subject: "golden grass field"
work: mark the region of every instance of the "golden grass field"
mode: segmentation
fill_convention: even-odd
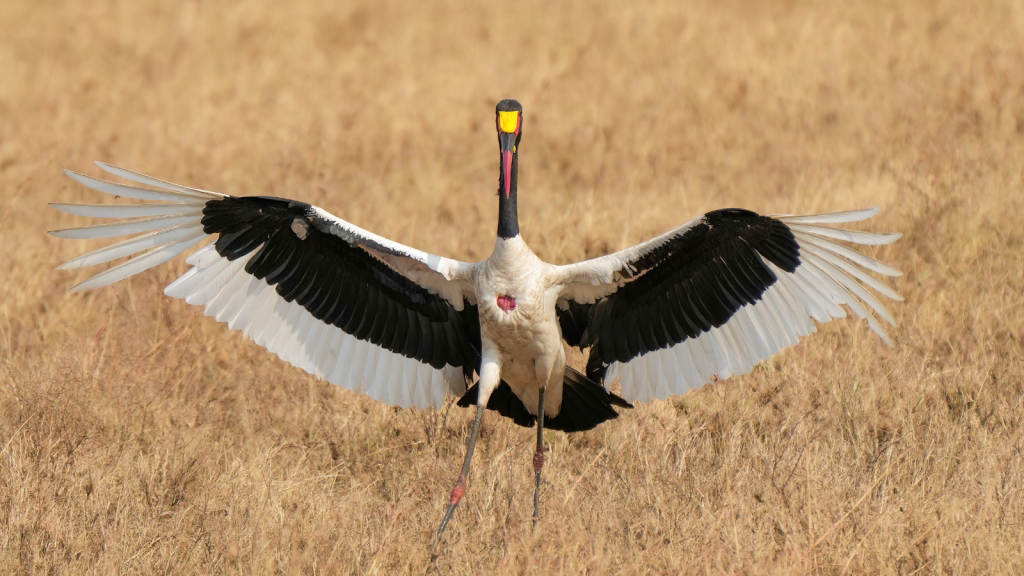
[[[316,380],[161,291],[186,268],[183,259],[92,294],[64,293],[87,273],[54,272],[55,265],[101,244],[53,239],[44,231],[89,223],[48,209],[46,203],[110,201],[62,176],[62,167],[99,175],[91,160],[102,160],[164,178],[235,195],[279,195],[315,203],[364,228],[429,251],[471,261],[488,256],[496,224],[497,158],[492,109],[500,98],[515,97],[525,105],[520,204],[523,235],[540,257],[560,264],[625,248],[717,207],[743,207],[764,213],[810,213],[881,205],[868,230],[904,232],[903,240],[872,253],[904,271],[891,350],[859,321],[836,321],[747,375],[636,409],[585,434],[550,433],[541,523],[531,531],[533,432],[493,415],[486,417],[466,500],[448,531],[437,568],[454,574],[979,574],[1024,572],[1024,328],[1024,5],[1016,1],[802,2],[521,2],[517,3],[268,1],[176,2],[5,0],[0,10],[0,574],[415,574],[431,570],[429,545],[463,456],[471,411],[401,411]]]

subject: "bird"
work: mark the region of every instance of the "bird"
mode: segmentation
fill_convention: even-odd
[[[132,257],[70,288],[74,292],[100,288],[162,264],[209,239],[215,239],[187,257],[188,270],[164,289],[166,295],[184,300],[288,362],[324,380],[397,407],[441,408],[452,395],[462,407],[476,407],[464,459],[433,542],[435,550],[467,490],[470,466],[484,414],[489,409],[523,427],[535,427],[533,523],[539,519],[545,428],[571,433],[592,429],[639,402],[665,398],[743,373],[816,331],[816,323],[847,316],[845,305],[889,346],[893,343],[878,318],[895,327],[897,319],[869,289],[895,302],[903,299],[894,289],[868,272],[895,278],[902,272],[849,246],[890,244],[902,235],[845,229],[841,225],[874,217],[880,207],[813,215],[763,215],[744,209],[721,209],[705,213],[657,237],[623,250],[573,264],[553,265],[537,257],[520,234],[517,205],[519,161],[524,115],[520,102],[506,98],[494,108],[499,158],[497,233],[491,256],[475,264],[427,253],[377,235],[306,202],[268,196],[235,196],[175,184],[97,161],[99,168],[131,184],[109,182],[65,169],[69,177],[94,190],[143,202],[120,204],[51,204],[58,211],[81,216],[114,219],[112,223],[51,231],[57,238],[96,239],[138,235],[69,260],[58,269],[70,270]],[[585,370],[566,364],[566,349],[575,347],[586,353]]]

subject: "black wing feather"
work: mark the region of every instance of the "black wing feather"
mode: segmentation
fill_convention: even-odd
[[[591,306],[591,304],[581,304],[574,301],[569,301],[567,309],[557,308],[556,310],[563,338],[568,345],[576,347],[584,347],[583,342],[584,335],[588,325]]]
[[[220,255],[234,261],[262,246],[246,265],[246,272],[273,285],[284,300],[297,302],[321,321],[337,326],[347,333],[398,354],[418,360],[439,369],[447,365],[478,369],[480,351],[479,327],[476,307],[464,301],[464,311],[458,311],[447,301],[411,281],[363,249],[316,227],[316,214],[308,204],[270,197],[229,197],[206,203],[203,221],[205,233],[220,235],[214,246]]]
[[[592,429],[603,422],[619,417],[613,406],[632,408],[632,404],[612,393],[590,378],[566,365],[563,381],[561,410],[555,417],[544,417],[544,428],[572,432],[578,432]],[[517,424],[524,427],[530,427],[536,425],[536,416],[530,413],[505,381],[501,381],[488,400],[487,408],[513,420]],[[457,403],[461,407],[468,407],[476,404],[478,400],[478,384],[473,384]]]
[[[793,272],[800,264],[800,250],[792,231],[783,222],[745,210],[727,209],[708,213],[698,224],[630,264],[635,271],[632,279],[614,293],[586,308],[585,325],[581,325],[572,310],[560,312],[559,320],[570,344],[591,348],[586,374],[591,380],[602,382],[608,365],[615,361],[626,362],[640,355],[674,345],[724,324],[743,306],[757,302],[778,279],[765,262],[770,262],[784,271]]]

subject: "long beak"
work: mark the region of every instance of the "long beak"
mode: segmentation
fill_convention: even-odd
[[[499,139],[501,154],[501,178],[506,198],[510,196],[512,164],[515,150],[516,133],[511,133],[499,132]]]

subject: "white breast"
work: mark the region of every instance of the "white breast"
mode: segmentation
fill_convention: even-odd
[[[561,380],[565,363],[561,335],[555,310],[558,291],[551,284],[552,265],[540,261],[520,237],[511,239],[498,239],[492,256],[479,268],[475,278],[482,337],[494,345],[502,359],[501,376],[513,389],[529,410],[536,412],[538,387],[541,380],[545,380],[548,385],[544,412],[557,415],[561,399]],[[510,297],[515,298],[515,308],[505,311],[499,304],[499,298]]]

